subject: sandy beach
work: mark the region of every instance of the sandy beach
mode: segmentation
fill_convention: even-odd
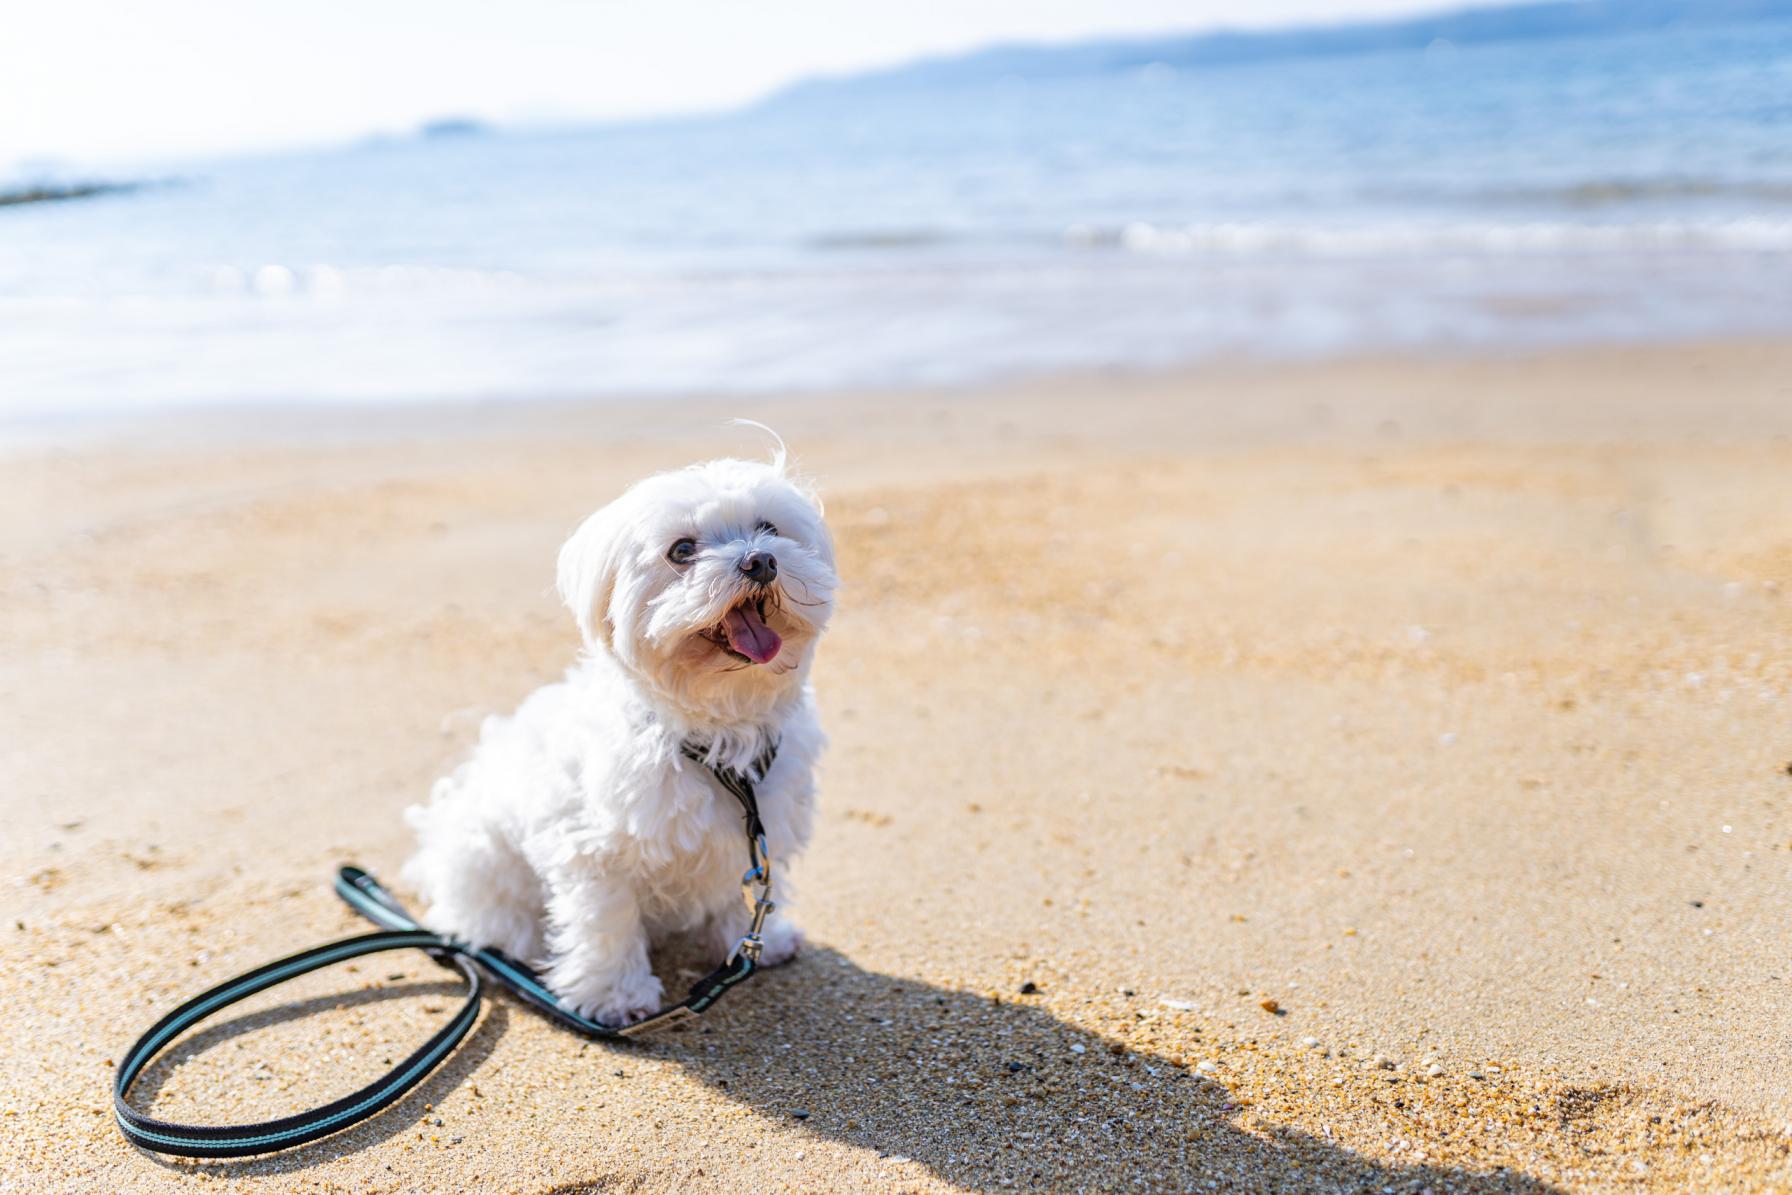
[[[0,479],[0,875],[5,891],[0,1191],[1367,1190],[1789,1190],[1792,1175],[1792,342],[1568,350],[1513,359],[1383,358],[1027,381],[967,391],[179,416],[17,444]],[[616,1048],[584,1041],[499,998],[444,1070],[384,1116],[333,1140],[257,1162],[174,1164],[127,1147],[110,1115],[111,1066],[136,1033],[193,991],[279,954],[363,928],[328,891],[333,866],[353,859],[393,881],[409,846],[399,812],[466,751],[479,724],[570,663],[577,636],[551,594],[553,552],[575,522],[646,471],[763,447],[729,415],[774,424],[825,493],[847,587],[815,675],[830,737],[816,842],[798,872],[809,952],[742,989],[699,1027]],[[137,1089],[170,1119],[255,1120],[328,1099],[369,1079],[449,1013],[456,987],[424,958],[391,955],[295,985],[212,1027]]]

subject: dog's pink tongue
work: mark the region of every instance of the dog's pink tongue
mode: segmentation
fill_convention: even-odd
[[[781,647],[781,637],[765,623],[749,604],[733,608],[725,617],[723,627],[730,648],[758,664],[765,664],[775,658]]]

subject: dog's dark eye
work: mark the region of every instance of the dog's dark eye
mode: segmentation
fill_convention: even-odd
[[[674,564],[683,565],[694,559],[697,553],[697,544],[693,539],[685,538],[677,541],[672,545],[667,554],[667,559]]]
[[[756,530],[761,533],[769,534],[776,537],[780,534],[777,528],[771,522],[762,520],[758,524]]]

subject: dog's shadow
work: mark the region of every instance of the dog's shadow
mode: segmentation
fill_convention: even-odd
[[[1545,1193],[1556,1188],[1512,1170],[1483,1173],[1428,1165],[1388,1166],[1291,1127],[1247,1132],[1238,1124],[1242,1111],[1224,1086],[1165,1058],[1127,1048],[1055,1018],[1036,1000],[992,998],[865,970],[837,952],[812,946],[797,963],[759,975],[711,1017],[659,1037],[611,1043],[591,1055],[604,1063],[627,1054],[667,1059],[733,1101],[822,1137],[877,1152],[897,1167],[919,1164],[944,1181],[969,1190],[1068,1189],[1434,1190]],[[396,1105],[352,1130],[276,1156],[205,1165],[212,1174],[286,1174],[364,1149],[411,1129],[491,1054],[516,1006],[506,995],[489,1000],[477,1029],[443,1066]],[[185,1039],[147,1071],[134,1090],[133,1103],[146,1108],[180,1065],[243,1034],[335,1007],[417,995],[456,997],[461,987],[448,981],[302,1000],[221,1023]],[[576,1182],[555,1189],[558,1195],[600,1188]]]
[[[1221,1083],[1147,1052],[1136,1052],[1055,1018],[1035,1000],[993,998],[866,971],[838,953],[812,947],[796,964],[767,973],[704,1027],[667,1035],[642,1046],[766,1116],[799,1121],[804,1131],[925,1166],[946,1183],[973,1190],[1096,1188],[1306,1190],[1337,1185],[1342,1189],[1546,1192],[1550,1185],[1510,1170],[1486,1174],[1426,1165],[1389,1167],[1295,1129],[1247,1133],[1238,1124],[1242,1110]]]

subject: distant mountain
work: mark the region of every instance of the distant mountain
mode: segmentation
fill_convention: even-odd
[[[454,116],[434,119],[428,121],[419,126],[418,132],[421,137],[432,139],[457,138],[483,135],[492,132],[491,128],[483,122],[471,117]]]
[[[41,183],[0,189],[0,207],[20,206],[33,203],[56,202],[130,192],[139,189],[143,184],[131,182],[111,182],[98,181],[61,184]]]
[[[1627,33],[1708,26],[1766,19],[1792,19],[1792,0],[1557,0],[1550,2],[1464,9],[1405,19],[1261,31],[1229,31],[1096,40],[1066,45],[1000,45],[956,57],[929,59],[877,72],[802,81],[772,96],[770,102],[851,91],[876,91],[949,86],[1009,77],[1038,78],[1101,74],[1156,66],[1184,69],[1287,58],[1337,56],[1407,49],[1421,50],[1439,41],[1457,45]]]

